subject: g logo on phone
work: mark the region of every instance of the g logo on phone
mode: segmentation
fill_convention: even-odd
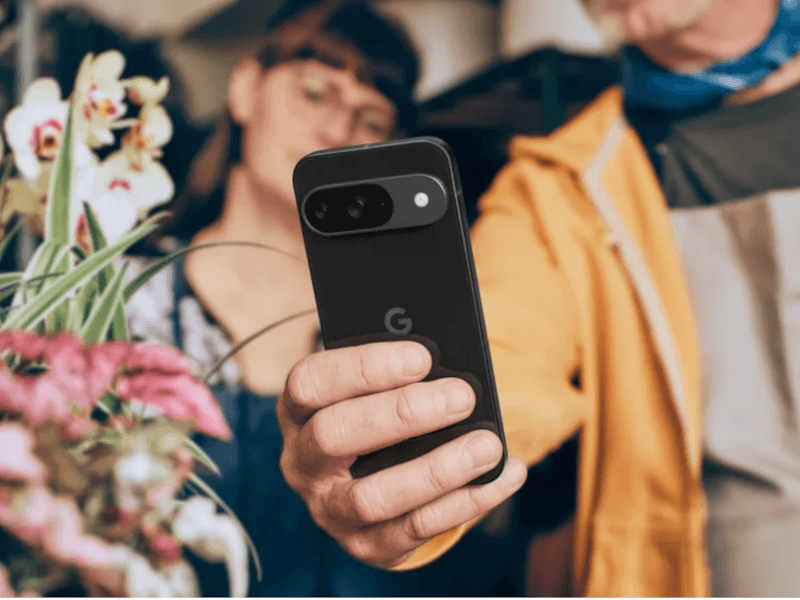
[[[388,310],[385,315],[384,322],[385,328],[391,333],[400,335],[409,333],[412,328],[412,320],[407,317],[399,318],[395,320],[396,316],[402,317],[406,312],[405,308],[395,307]]]

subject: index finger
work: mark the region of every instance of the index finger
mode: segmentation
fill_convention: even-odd
[[[301,426],[318,410],[342,401],[392,389],[420,381],[430,372],[432,361],[429,351],[419,343],[407,341],[379,342],[325,351],[309,356],[294,367],[289,375],[282,399],[286,416],[296,425]]]

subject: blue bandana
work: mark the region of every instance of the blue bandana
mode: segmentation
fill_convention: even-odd
[[[730,62],[717,64],[705,70],[689,73],[676,73],[655,65],[638,47],[628,46],[623,51],[623,82],[627,105],[633,107],[646,107],[676,111],[691,111],[710,107],[716,104],[726,95],[734,91],[749,87],[761,81],[800,51],[800,0],[782,0],[775,24],[764,42],[743,57]]]

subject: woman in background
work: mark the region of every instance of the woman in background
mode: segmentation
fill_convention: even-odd
[[[167,208],[175,215],[157,241],[164,253],[186,245],[233,242],[268,244],[282,252],[238,246],[193,252],[160,273],[131,300],[130,331],[136,338],[178,345],[207,370],[235,346],[266,326],[306,309],[312,311],[255,339],[224,364],[212,387],[235,434],[230,443],[204,439],[198,442],[219,466],[223,476],[206,478],[241,520],[257,547],[264,570],[263,582],[251,581],[251,596],[380,595],[393,591],[378,584],[384,573],[367,569],[350,559],[314,524],[299,498],[285,485],[279,469],[281,438],[273,408],[292,365],[319,347],[319,326],[292,185],[292,170],[300,158],[312,151],[387,140],[408,126],[413,113],[412,92],[418,73],[417,57],[402,31],[359,3],[323,2],[281,17],[269,30],[259,54],[242,59],[230,77],[226,115],[197,157],[188,176],[186,188]],[[227,595],[227,578],[222,568],[203,566],[199,573],[202,595]]]
[[[310,311],[251,341],[219,370],[212,387],[235,434],[231,443],[204,439],[198,442],[217,464],[223,476],[206,478],[242,522],[257,547],[264,571],[262,583],[251,581],[251,596],[316,596],[515,595],[521,587],[522,566],[518,566],[519,581],[505,581],[498,565],[521,553],[482,543],[480,531],[446,560],[411,573],[381,572],[352,559],[313,522],[301,500],[284,482],[279,465],[282,442],[274,408],[291,366],[320,347],[319,326],[292,184],[293,166],[305,155],[316,150],[383,141],[405,134],[413,126],[412,92],[418,76],[418,59],[403,31],[360,2],[325,2],[283,12],[269,29],[262,51],[241,61],[229,79],[228,112],[194,162],[184,191],[167,207],[175,216],[157,238],[160,251],[168,252],[187,245],[242,242],[270,245],[281,252],[239,246],[193,251],[154,278],[131,300],[131,335],[141,339],[177,345],[204,367],[209,369],[237,345],[265,327],[299,312]],[[227,578],[222,568],[203,565],[199,571],[202,595],[227,595]]]

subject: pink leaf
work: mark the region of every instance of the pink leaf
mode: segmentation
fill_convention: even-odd
[[[229,439],[232,434],[214,396],[204,384],[185,373],[175,375],[147,372],[121,377],[118,383],[118,392],[123,398],[137,399],[146,404],[156,406],[168,417],[178,420],[193,422],[199,431],[221,439]]]
[[[46,469],[42,462],[33,454],[34,438],[30,431],[17,423],[0,424],[0,479],[20,480],[27,482],[35,482],[42,481],[46,473]]]
[[[13,330],[0,333],[0,349],[6,349],[28,361],[35,360],[42,356],[46,343],[46,339],[36,334],[20,330]]]
[[[164,534],[160,534],[149,540],[149,545],[162,559],[168,563],[172,563],[181,558],[181,550],[180,546],[173,536]]]
[[[45,486],[36,486],[17,492],[11,507],[0,505],[0,524],[25,543],[41,549],[46,556],[60,563],[80,568],[99,568],[110,567],[113,563],[113,550],[103,539],[85,534],[83,519],[73,499],[55,496]]]
[[[127,368],[131,371],[154,371],[169,374],[190,374],[194,372],[194,364],[188,357],[178,350],[169,346],[157,344],[146,344],[142,343],[135,345],[132,352],[127,361]]]
[[[114,379],[122,366],[132,351],[133,345],[127,342],[115,341],[92,346],[89,350],[89,386],[92,397],[96,399],[111,387]]]
[[[21,412],[26,399],[20,394],[16,379],[13,375],[0,371],[0,412],[5,412],[16,413]]]
[[[110,566],[113,557],[111,547],[101,539],[84,533],[83,518],[72,500],[58,499],[53,502],[52,518],[48,524],[44,541],[45,551],[57,560],[78,567],[102,568]]]

